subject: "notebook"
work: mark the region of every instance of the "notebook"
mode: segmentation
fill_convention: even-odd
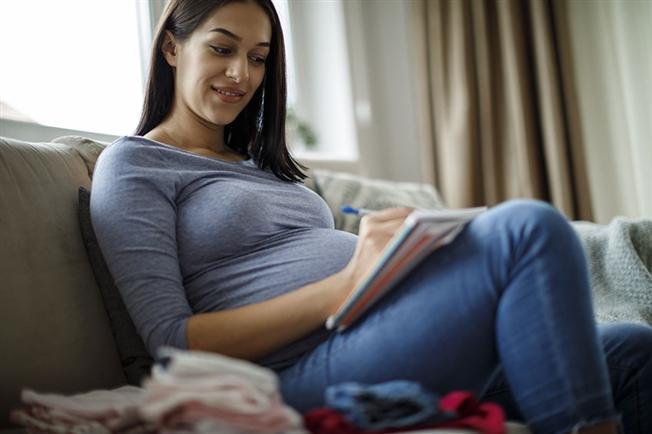
[[[354,289],[336,312],[327,319],[326,328],[343,331],[357,319],[385,294],[389,291],[418,264],[433,251],[451,242],[461,231],[467,223],[487,209],[486,207],[437,210],[414,210],[405,220],[383,250],[377,262]]]

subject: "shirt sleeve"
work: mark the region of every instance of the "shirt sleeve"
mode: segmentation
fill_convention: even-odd
[[[100,154],[95,167],[91,188],[90,210],[92,223],[101,251],[130,316],[150,355],[157,357],[156,350],[164,344],[187,350],[187,322],[193,313],[185,294],[178,255],[176,233],[176,170],[162,167],[156,151],[114,142]]]

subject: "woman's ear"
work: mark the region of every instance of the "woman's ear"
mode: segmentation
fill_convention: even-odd
[[[164,57],[168,64],[172,67],[177,67],[177,43],[173,35],[166,29],[163,42],[161,48],[162,53]]]

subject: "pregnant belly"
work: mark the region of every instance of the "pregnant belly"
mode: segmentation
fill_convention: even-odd
[[[201,275],[186,285],[187,296],[195,312],[204,312],[236,307],[266,300],[316,281],[321,280],[339,271],[345,267],[354,253],[357,237],[351,233],[330,229],[313,229],[308,231],[297,232],[286,238],[278,239],[263,248],[238,257]]]

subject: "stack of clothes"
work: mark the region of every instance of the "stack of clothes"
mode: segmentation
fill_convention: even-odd
[[[158,352],[162,363],[154,366],[150,377],[143,382],[143,388],[125,386],[111,390],[102,390],[70,396],[39,393],[26,389],[21,394],[23,406],[12,411],[10,417],[13,422],[26,427],[29,433],[106,434],[110,433],[131,434],[166,433],[185,434],[219,433],[224,434],[306,434],[301,415],[282,402],[277,376],[273,371],[245,361],[210,353],[163,348]]]
[[[371,385],[356,383],[342,383],[328,387],[325,393],[325,407],[312,410],[302,416],[284,403],[280,394],[278,375],[273,371],[246,361],[206,352],[180,350],[167,347],[159,349],[159,362],[153,367],[151,376],[144,380],[143,387],[125,386],[111,390],[99,390],[69,396],[41,393],[26,389],[21,392],[22,406],[13,410],[10,415],[12,422],[27,427],[28,433],[119,434],[201,434],[205,433],[236,434],[364,434],[385,434],[446,427],[468,428],[482,434],[505,434],[505,418],[502,410],[497,404],[477,402],[471,392],[457,391],[440,397],[409,381],[395,381]]]
[[[301,415],[283,402],[279,389],[279,381],[275,372],[252,363],[211,353],[164,348],[158,354],[169,361],[165,366],[155,365],[152,371],[152,376],[144,381],[145,395],[139,409],[143,421],[156,423],[162,432],[166,431],[183,434],[205,433],[246,434],[262,433],[307,434],[303,427]]]
[[[441,397],[425,389],[418,383],[407,381],[392,381],[384,383],[369,385],[358,383],[342,383],[328,387],[325,394],[326,407],[313,410],[304,415],[305,426],[312,434],[379,434],[409,432],[439,428],[465,428],[482,434],[504,434],[506,430],[505,415],[501,407],[493,403],[479,403],[471,392],[463,391],[454,391]]]

